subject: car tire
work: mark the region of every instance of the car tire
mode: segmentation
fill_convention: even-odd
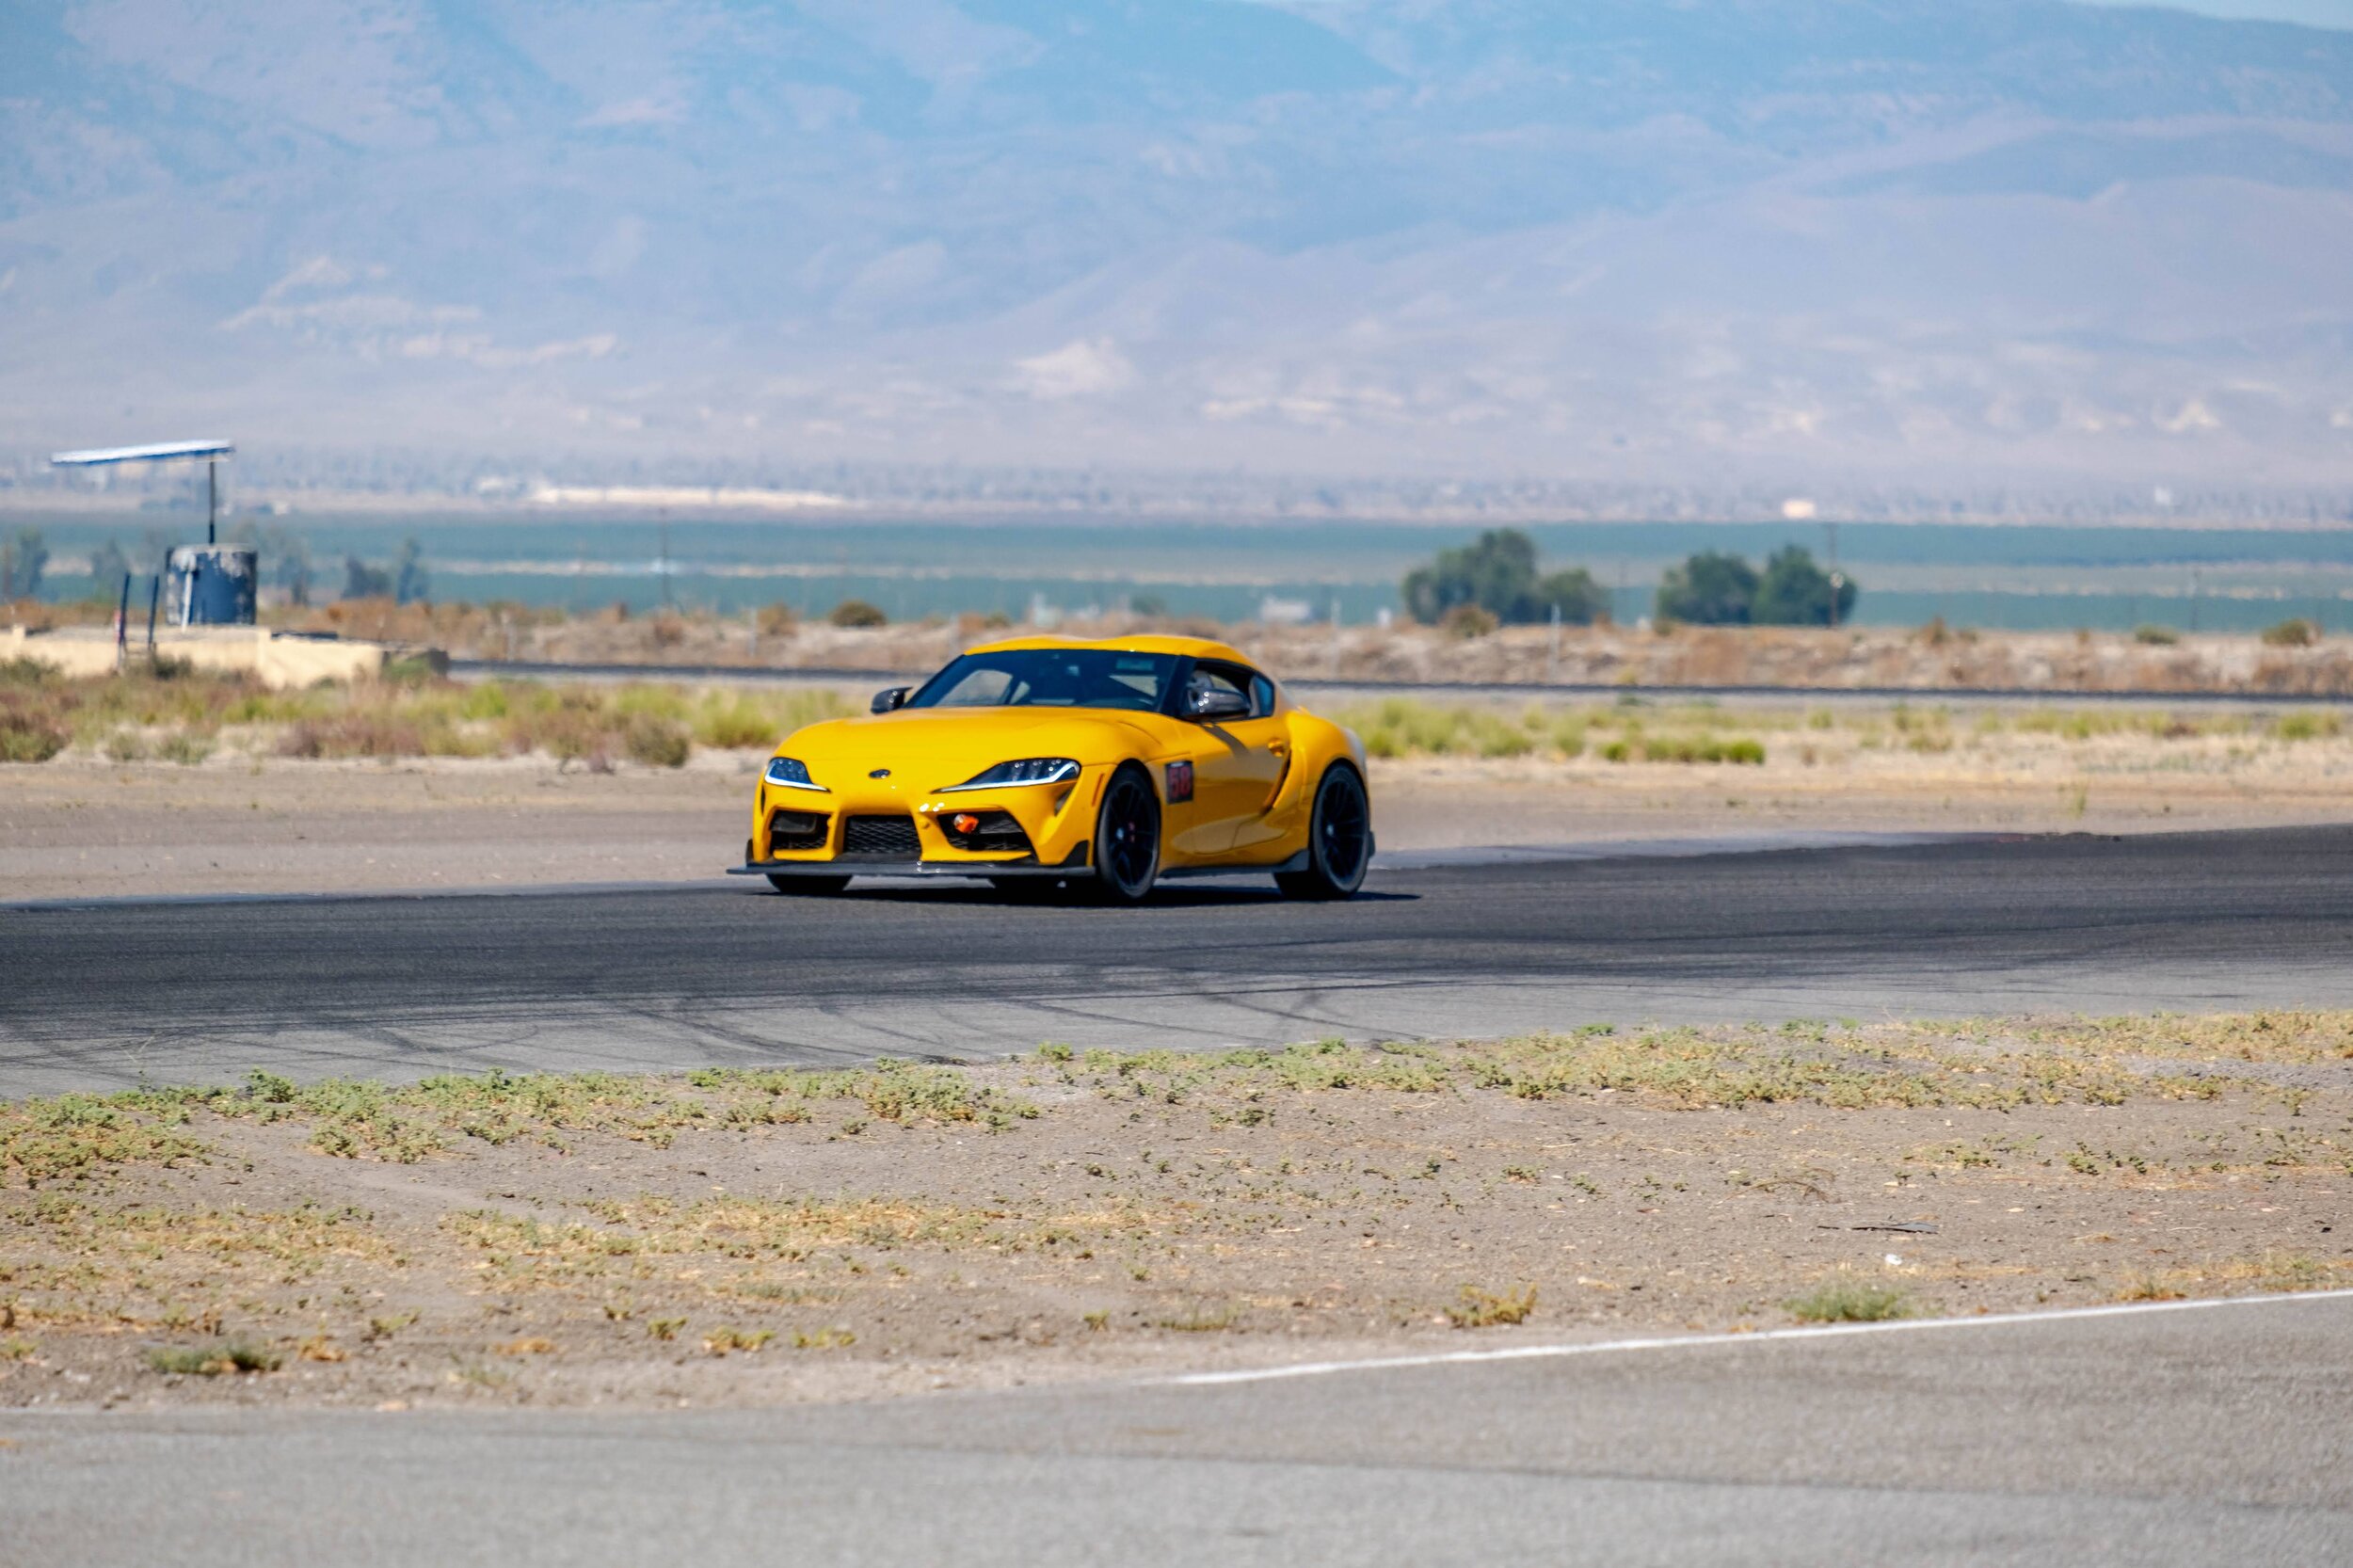
[[[1310,815],[1305,867],[1300,871],[1277,873],[1275,881],[1286,897],[1305,900],[1343,900],[1356,893],[1366,878],[1374,846],[1369,794],[1362,777],[1351,764],[1335,763],[1319,782]]]
[[[769,874],[766,879],[777,893],[808,896],[822,896],[840,893],[851,880],[847,875],[790,875]]]
[[[1148,775],[1134,763],[1123,764],[1108,781],[1098,810],[1093,855],[1095,873],[1092,889],[1102,902],[1123,904],[1140,904],[1151,891],[1160,862],[1161,814],[1159,798]]]

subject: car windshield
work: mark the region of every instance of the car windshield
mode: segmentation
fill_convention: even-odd
[[[1062,649],[1008,649],[960,656],[924,684],[904,705],[911,708],[1022,706],[1095,708],[1146,712],[1160,712],[1177,664],[1176,656],[1090,648]]]

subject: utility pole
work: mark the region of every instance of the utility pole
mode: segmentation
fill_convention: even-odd
[[[1557,681],[1561,648],[1561,606],[1556,601],[1549,608],[1549,639],[1545,683],[1550,684]]]

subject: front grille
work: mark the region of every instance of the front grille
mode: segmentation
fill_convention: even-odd
[[[824,813],[779,810],[773,813],[770,822],[770,855],[785,852],[821,850],[826,846],[830,818]]]
[[[912,861],[920,857],[920,842],[912,817],[904,815],[852,816],[845,821],[841,854],[845,856],[866,856]]]

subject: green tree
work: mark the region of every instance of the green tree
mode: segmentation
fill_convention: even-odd
[[[370,565],[355,555],[347,555],[345,563],[345,584],[342,597],[346,600],[390,597],[393,589],[392,574],[385,568]]]
[[[1553,607],[1557,605],[1563,624],[1589,625],[1610,618],[1611,605],[1608,591],[1596,581],[1589,570],[1581,567],[1568,568],[1546,575],[1538,585],[1537,598],[1540,613],[1531,619],[1548,619]]]
[[[110,537],[93,552],[89,570],[92,597],[113,603],[119,599],[125,578],[133,574],[129,559],[117,540]]]
[[[1759,584],[1758,573],[1744,558],[1728,552],[1704,552],[1690,555],[1683,565],[1668,568],[1661,581],[1655,601],[1657,615],[1662,618],[1705,625],[1747,624],[1751,619]]]
[[[1402,582],[1401,591],[1408,613],[1424,624],[1437,624],[1452,610],[1467,605],[1483,609],[1504,623],[1526,624],[1545,621],[1557,604],[1564,622],[1589,624],[1609,615],[1608,595],[1584,568],[1569,568],[1540,577],[1535,544],[1526,533],[1513,529],[1489,530],[1469,545],[1442,550],[1431,564],[1415,569]]]
[[[406,604],[425,600],[430,594],[429,575],[423,562],[421,544],[412,536],[405,542],[396,568],[393,589],[393,595],[397,603]]]
[[[19,530],[12,539],[0,546],[0,600],[38,598],[49,557],[49,552],[41,530],[28,527]]]
[[[1833,615],[1833,589],[1829,576],[1803,547],[1789,545],[1772,553],[1753,597],[1751,619],[1762,625],[1826,625],[1846,623],[1849,618],[1859,589],[1851,580],[1841,581],[1835,591]]]

